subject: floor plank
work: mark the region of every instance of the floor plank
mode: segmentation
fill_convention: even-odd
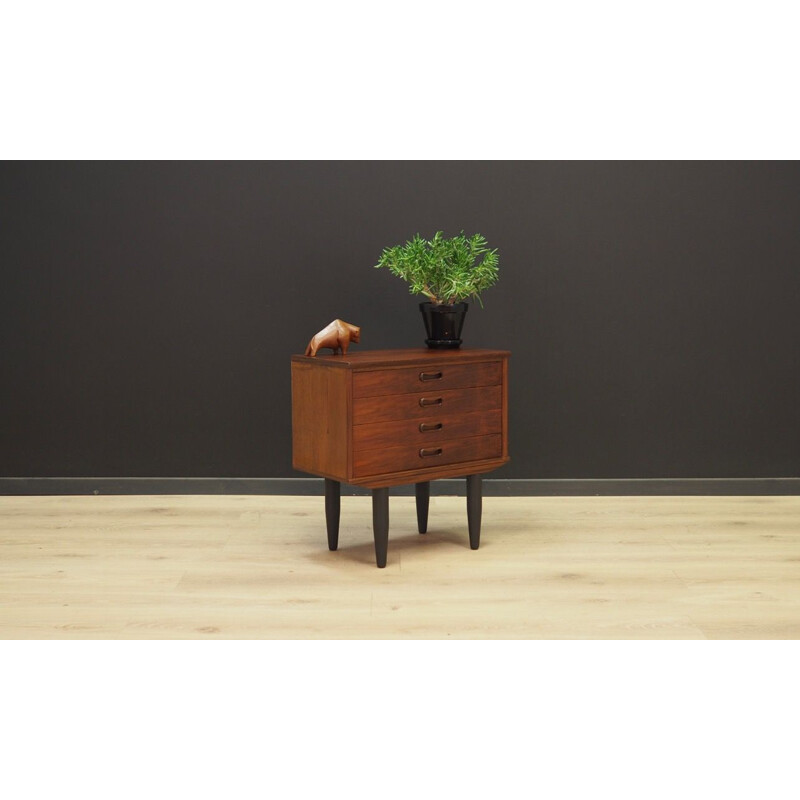
[[[469,550],[464,497],[431,497],[429,534],[417,535],[413,497],[392,497],[389,555],[386,570],[375,568],[368,497],[342,497],[340,549],[332,554],[326,547],[323,498],[258,496],[73,496],[69,497],[0,497],[0,637],[7,639],[398,638],[606,639],[793,638],[800,636],[800,497],[639,497],[485,498],[481,549]]]

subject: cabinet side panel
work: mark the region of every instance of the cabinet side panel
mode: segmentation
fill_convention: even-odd
[[[292,415],[293,467],[299,470],[344,481],[348,478],[347,391],[350,375],[348,370],[292,362]]]
[[[502,408],[502,429],[503,433],[502,437],[503,441],[502,454],[503,458],[509,458],[508,435],[508,399],[509,385],[508,381],[509,361],[508,357],[503,359],[502,378],[503,393]]]
[[[345,428],[344,435],[346,439],[346,470],[347,482],[351,481],[353,477],[353,452],[354,448],[353,435],[353,390],[354,374],[352,370],[347,370],[345,380],[344,394],[345,394],[346,413]]]

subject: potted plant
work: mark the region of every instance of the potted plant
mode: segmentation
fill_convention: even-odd
[[[496,250],[490,250],[484,237],[478,234],[468,237],[463,232],[448,240],[440,230],[429,242],[417,234],[405,244],[384,249],[376,268],[388,267],[391,272],[406,281],[412,294],[422,294],[430,300],[419,304],[427,332],[426,344],[431,348],[458,348],[462,342],[460,336],[468,306],[466,298],[474,298],[482,306],[480,293],[497,282],[499,258]]]

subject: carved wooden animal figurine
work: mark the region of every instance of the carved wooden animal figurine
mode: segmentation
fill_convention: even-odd
[[[340,351],[346,356],[350,342],[360,343],[360,328],[341,320],[337,319],[313,336],[306,349],[305,355],[315,357],[319,348],[332,348],[335,355]]]

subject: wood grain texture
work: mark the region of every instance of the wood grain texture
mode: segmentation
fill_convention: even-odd
[[[425,366],[443,362],[453,364],[478,362],[502,359],[509,357],[509,351],[489,349],[472,349],[463,347],[456,350],[445,351],[426,348],[416,348],[350,351],[347,355],[318,354],[314,361],[320,364],[336,368],[343,368],[357,370],[379,367],[400,368],[418,364]],[[297,354],[292,356],[292,362],[305,363],[310,357]]]
[[[509,378],[508,374],[509,368],[509,358],[504,358],[502,364],[502,389],[503,393],[502,400],[502,430],[504,434],[503,439],[503,457],[509,459],[508,412],[508,408]]]
[[[435,443],[428,443],[423,448],[415,444],[354,452],[354,478],[358,479],[400,471],[433,467],[440,468],[459,463],[500,457],[502,452],[502,437],[498,434],[485,436],[469,437]]]
[[[503,383],[508,355],[507,351],[485,350],[434,351],[427,349],[413,350],[364,351],[344,356],[292,357],[293,407],[293,467],[315,475],[372,488],[466,474],[461,467],[468,459],[476,462],[474,472],[490,471],[507,462],[507,390]],[[445,458],[432,458],[429,466],[419,459],[419,448],[448,442]],[[496,435],[503,439],[499,451],[483,437]],[[470,454],[466,452],[467,443],[481,445]],[[393,455],[400,459],[392,465],[386,460]],[[408,447],[417,446],[412,459]],[[419,429],[422,422],[429,424],[426,430]]]
[[[325,548],[325,520],[321,481],[319,497],[195,496],[0,497],[0,638],[16,639],[800,639],[800,497],[595,497],[483,498],[483,536],[479,551],[469,550],[463,497],[430,497],[428,534],[418,535],[414,497],[390,497],[392,521],[386,569],[376,570],[369,497],[342,497],[339,551]]]
[[[420,367],[392,369],[383,369],[355,372],[353,382],[353,397],[357,398],[425,391],[496,385],[502,382],[502,361],[470,364],[450,364],[442,361]]]
[[[349,428],[350,405],[348,401],[348,388],[351,378],[349,372],[314,368],[307,363],[292,362],[292,412],[293,468],[340,481],[347,480],[349,476],[350,443]]]
[[[431,481],[443,478],[455,478],[472,474],[485,474],[504,465],[508,461],[502,458],[495,458],[479,461],[473,461],[436,466],[415,470],[407,470],[384,474],[377,476],[351,479],[352,484],[368,488],[403,485],[420,481]]]
[[[404,445],[415,445],[420,447],[460,438],[500,433],[503,431],[501,409],[487,410],[458,415],[452,413],[436,415],[431,415],[430,419],[413,419],[357,425],[353,429],[353,452]],[[420,426],[426,426],[426,430],[421,430]]]
[[[358,425],[385,421],[404,420],[432,421],[439,418],[442,414],[457,415],[498,409],[502,408],[502,388],[498,386],[486,386],[473,388],[448,390],[433,389],[416,393],[363,398],[353,398],[353,424]]]

